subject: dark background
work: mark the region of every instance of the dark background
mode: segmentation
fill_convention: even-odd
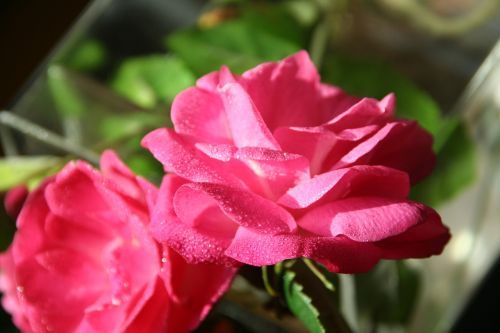
[[[90,0],[0,0],[0,7],[0,108],[7,108],[23,85],[75,20]]]

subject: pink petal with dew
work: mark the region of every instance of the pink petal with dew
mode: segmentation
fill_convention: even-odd
[[[84,309],[96,300],[106,287],[103,283],[103,273],[97,265],[86,259],[84,255],[64,249],[50,249],[36,254],[35,256],[17,265],[16,274],[16,279],[19,286],[18,290],[22,290],[24,309],[31,307],[31,311],[27,316],[34,331],[50,331],[47,327],[57,332],[70,332],[75,329],[83,318]],[[47,288],[48,284],[52,288]]]
[[[195,137],[197,141],[215,143],[232,143],[232,137],[224,107],[221,97],[215,92],[211,92],[195,87],[189,88],[178,94],[172,104],[171,117],[176,131],[180,134]]]
[[[114,151],[110,150],[105,150],[101,156],[100,165],[101,173],[106,179],[111,180],[110,184],[116,192],[130,197],[139,202],[144,202],[144,196],[142,191],[138,184],[136,175],[122,162]]]
[[[404,171],[409,174],[411,182],[414,183],[429,174],[433,168],[435,163],[435,156],[432,150],[432,136],[424,130],[419,127],[416,122],[402,121],[387,124],[371,137],[354,148],[332,167],[332,169],[342,168],[348,166],[358,164],[383,165]]]
[[[322,124],[321,99],[319,88],[319,76],[307,53],[301,51],[281,61],[262,64],[244,73],[239,80],[249,95],[271,132],[277,127],[286,126],[312,126]]]
[[[237,83],[227,83],[219,89],[228,121],[228,125],[232,134],[234,145],[238,147],[258,147],[279,150],[279,146],[267,127],[250,97],[241,85]]]
[[[204,211],[208,205],[216,205],[229,219],[233,224],[237,225],[266,234],[275,234],[293,231],[296,227],[293,217],[284,209],[277,205],[273,202],[247,191],[233,188],[222,185],[206,183],[199,183],[197,184],[187,184],[180,187],[175,194],[174,199],[174,208],[178,217],[183,221],[192,226],[199,225],[199,228],[203,228],[205,220],[199,217],[199,211],[196,207],[200,205]]]
[[[301,182],[296,186],[288,190],[278,201],[279,204],[292,209],[301,209],[322,204],[352,196],[378,196],[394,198],[406,198],[409,193],[410,186],[407,174],[401,171],[381,166],[367,166],[361,165],[332,171],[318,175],[306,181]]]
[[[48,185],[45,194],[46,200],[51,212],[59,216],[78,223],[89,223],[103,225],[102,221],[107,221],[115,225],[126,219],[130,208],[120,199],[118,195],[110,190],[108,186],[111,182],[106,179],[86,163],[79,161],[77,162],[68,164],[56,177],[54,182]]]
[[[349,274],[356,273],[360,273],[368,271],[381,259],[381,251],[371,243],[358,242],[343,236],[335,237],[313,237],[305,239],[304,252],[304,256],[314,260],[324,265],[329,271]]]
[[[213,159],[221,161],[220,165],[227,173],[231,173],[238,178],[253,192],[272,200],[276,200],[280,196],[289,188],[303,180],[309,178],[309,164],[306,158],[299,155],[286,153],[279,151],[262,148],[249,147],[239,148],[227,145],[196,144],[197,148]]]
[[[187,331],[182,329],[185,324],[177,322],[175,317],[169,315],[169,311],[171,311],[171,301],[163,282],[159,277],[155,284],[151,295],[141,309],[139,313],[134,317],[132,322],[127,327],[124,331],[124,333],[141,333],[145,332],[158,333],[170,332],[175,333],[183,333]],[[82,333],[86,333],[84,330]]]
[[[328,167],[339,160],[353,148],[357,145],[359,141],[364,139],[379,129],[378,125],[368,125],[370,126],[352,129],[345,129],[338,133],[330,131],[324,127],[312,127],[308,128],[302,127],[292,127],[288,128],[282,127],[277,129],[274,134],[284,151],[301,155],[307,158],[310,162],[310,168],[312,176],[328,170]]]
[[[179,135],[171,129],[158,129],[151,132],[144,137],[141,144],[152,153],[156,159],[162,163],[166,172],[174,173],[183,178],[196,182],[208,182],[228,184],[238,186],[239,182],[237,179],[221,172],[213,162],[193,146],[188,143]]]
[[[153,212],[150,228],[152,234],[158,241],[167,245],[185,257],[189,263],[204,262],[223,263],[234,264],[233,260],[228,260],[223,255],[224,249],[228,246],[237,227],[235,225],[233,230],[226,230],[228,234],[214,233],[210,233],[210,228],[203,230],[198,230],[194,227],[181,221],[176,215],[174,210],[173,201],[174,196],[178,188],[187,181],[173,175],[165,176],[159,191],[156,208]],[[209,220],[206,221],[209,227],[211,221],[215,224],[222,224],[226,227],[232,225],[223,223],[229,220],[218,208],[207,212],[206,216]]]
[[[424,206],[402,199],[397,199],[377,197],[354,197],[340,200],[338,200],[321,206],[310,211],[297,222],[303,228],[318,235],[325,236],[337,236],[342,235],[359,242],[373,242],[397,235],[401,234],[412,227],[420,223],[424,222]]]
[[[225,251],[225,255],[237,261],[247,264],[257,266],[272,265],[287,259],[301,257],[303,248],[302,243],[302,239],[299,235],[283,234],[274,235],[264,234],[244,228],[239,228],[230,245]]]
[[[342,236],[338,237],[319,237],[303,234],[263,235],[240,227],[232,243],[225,252],[227,256],[246,264],[257,266],[272,265],[287,259],[307,257],[317,261],[325,265],[331,271],[347,273],[363,272],[369,270],[380,258],[380,250],[371,243],[361,243],[354,241]]]
[[[431,208],[424,206],[423,221],[407,230],[405,233],[379,241],[375,244],[383,251],[385,258],[394,259],[399,259],[411,257],[414,258],[422,258],[441,253],[445,245],[449,240],[451,236],[448,228],[441,223],[441,219],[437,213]]]
[[[12,251],[8,251],[0,254],[0,271],[2,272],[0,275],[0,291],[3,293],[2,298],[2,306],[7,312],[11,314],[14,323],[22,332],[31,333],[33,332],[31,328],[27,317],[23,310],[24,306],[21,299],[18,296],[19,291],[16,278],[16,270],[12,253]]]
[[[363,98],[344,112],[341,113],[324,125],[329,129],[335,132],[339,132],[345,129],[363,127],[370,125],[382,125],[386,122],[392,119],[393,113],[393,109],[386,105],[394,105],[394,102],[389,102],[394,99],[394,95],[390,94],[381,102],[372,98]]]
[[[11,249],[14,262],[16,265],[21,262],[34,256],[43,246],[45,242],[44,237],[44,230],[46,221],[46,217],[49,211],[44,195],[44,193],[49,182],[48,180],[38,188],[30,193],[27,199],[24,207],[21,211],[16,222],[17,224],[17,231],[12,244]]]

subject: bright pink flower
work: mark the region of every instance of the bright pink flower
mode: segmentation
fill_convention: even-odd
[[[369,270],[378,260],[428,256],[440,253],[451,235],[432,208],[407,200],[410,185],[429,174],[436,160],[432,150],[432,137],[415,122],[395,119],[393,112],[395,101],[392,93],[381,100],[348,96],[339,88],[321,83],[317,72],[306,52],[300,52],[277,63],[265,63],[237,77],[226,68],[202,77],[194,87],[185,90],[176,97],[172,107],[173,129],[158,129],[147,135],[142,142],[164,166],[167,175],[160,189],[158,203],[161,208],[155,212],[152,224],[153,236],[176,250],[190,262],[238,262],[254,265],[270,265],[289,258],[308,257],[323,263],[332,271],[355,272]]]
[[[195,328],[221,294],[228,288],[235,270],[230,268],[208,264],[191,265],[167,247],[160,246],[149,234],[150,209],[156,199],[158,190],[142,178],[134,176],[118,159],[114,153],[106,151],[101,160],[101,174],[83,162],[70,163],[59,173],[30,194],[17,220],[18,229],[11,247],[0,257],[1,279],[0,286],[4,293],[3,305],[13,316],[15,324],[25,333],[114,333],[186,332]]]

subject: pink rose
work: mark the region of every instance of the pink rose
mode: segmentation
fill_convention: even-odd
[[[143,144],[164,166],[167,175],[160,189],[158,200],[161,209],[155,212],[151,228],[154,236],[180,253],[190,262],[239,262],[252,265],[270,265],[289,258],[308,257],[325,264],[331,271],[356,272],[369,270],[378,260],[428,256],[440,253],[451,235],[432,208],[407,200],[410,185],[429,174],[436,159],[432,151],[432,137],[413,121],[399,120],[394,117],[395,100],[392,94],[381,100],[348,96],[339,88],[321,83],[317,72],[306,52],[300,52],[277,63],[265,63],[237,77],[224,67],[199,79],[196,86],[181,92],[172,105],[173,129],[157,129],[143,138]]]
[[[221,294],[228,288],[235,270],[227,267],[205,264],[196,265],[188,264],[176,253],[154,241],[148,231],[150,216],[149,210],[154,204],[158,190],[142,178],[134,176],[118,159],[114,153],[106,152],[102,156],[100,173],[84,162],[70,163],[59,173],[30,194],[17,220],[18,229],[11,247],[0,257],[1,279],[0,287],[4,293],[3,306],[12,314],[15,324],[25,333],[99,333],[143,333],[186,332],[195,328]]]

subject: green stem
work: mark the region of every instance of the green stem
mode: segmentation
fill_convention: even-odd
[[[329,28],[328,23],[326,19],[322,19],[318,24],[314,30],[309,50],[311,58],[314,63],[318,69],[321,68],[323,58],[327,44],[329,36]]]
[[[10,132],[10,131],[6,126],[0,125],[0,137],[4,154],[6,155],[4,156],[13,156],[18,155],[18,151],[15,143],[11,133]]]
[[[303,259],[303,260],[306,265],[311,271],[325,286],[328,290],[335,291],[335,287],[320,270],[310,259],[304,258]]]
[[[274,288],[270,278],[270,273],[268,269],[268,266],[262,266],[262,277],[265,288],[268,293],[273,297],[277,297],[279,294]]]
[[[38,125],[20,117],[10,112],[4,110],[0,112],[0,124],[17,130],[24,134],[32,137],[40,141],[89,161],[94,164],[99,164],[99,155],[92,151],[77,144]]]

